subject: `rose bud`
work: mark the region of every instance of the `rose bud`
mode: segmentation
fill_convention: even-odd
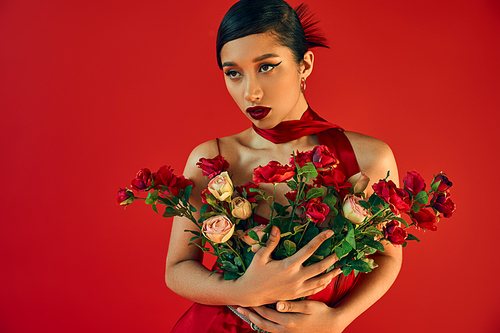
[[[443,172],[441,172],[436,176],[431,185],[431,187],[434,191],[443,192],[447,191],[453,184]]]
[[[334,155],[328,147],[324,145],[320,145],[315,147],[312,151],[312,161],[317,169],[328,169],[335,168],[339,163],[339,161]]]
[[[370,180],[370,179],[365,172],[360,172],[348,178],[347,182],[351,183],[353,188],[353,193],[362,193],[366,188]]]
[[[240,197],[235,197],[231,202],[232,215],[236,218],[242,219],[246,219],[250,217],[252,214],[251,204],[247,199]]]
[[[352,222],[356,224],[362,223],[367,215],[368,215],[368,211],[359,204],[360,198],[356,196],[352,195],[348,195],[345,200],[342,208],[344,213],[344,216]]]
[[[385,238],[389,241],[395,246],[404,244],[408,236],[408,235],[405,229],[401,228],[401,223],[395,220],[390,221],[392,222],[387,223],[384,229],[384,234]]]
[[[133,193],[132,191],[128,189],[124,189],[120,188],[120,189],[118,192],[118,198],[117,203],[120,205],[126,206],[130,204],[134,201],[135,198]]]
[[[270,161],[265,167],[260,166],[254,169],[253,178],[254,183],[276,183],[285,182],[291,179],[295,175],[294,168],[287,165],[283,165],[276,161]]]
[[[216,157],[212,159],[200,158],[199,162],[196,164],[202,171],[203,175],[208,177],[210,179],[224,171],[228,170],[229,164],[221,155],[217,155]]]
[[[140,170],[136,173],[136,178],[131,181],[131,184],[132,188],[138,191],[142,191],[146,190],[150,185],[151,187],[151,172],[149,169],[145,168]]]
[[[208,189],[215,198],[220,201],[231,201],[231,196],[233,193],[233,185],[231,180],[226,170],[220,174],[211,179],[208,185]]]
[[[261,247],[257,241],[253,239],[248,235],[249,231],[254,231],[261,240],[264,234],[263,229],[268,225],[266,224],[262,224],[243,232],[245,231],[239,230],[237,230],[238,238],[239,238],[244,242],[249,245],[252,246],[252,250],[253,252],[257,252],[257,250],[261,248]]]
[[[426,185],[424,179],[415,171],[411,171],[413,172],[407,172],[407,176],[403,179],[404,187],[404,188],[410,192],[414,195],[418,194],[420,192],[425,189]]]
[[[227,241],[233,235],[235,227],[228,217],[224,215],[217,215],[219,216],[214,216],[204,221],[202,227],[202,233],[206,238],[214,243],[223,243]]]
[[[305,208],[306,209],[305,213],[308,218],[314,223],[322,223],[326,218],[329,212],[329,208],[327,204],[323,203],[320,202],[319,198],[315,198],[317,199],[313,199],[308,202]]]
[[[436,231],[437,229],[437,224],[438,220],[436,216],[433,212],[426,208],[422,208],[416,213],[412,211],[410,212],[410,216],[414,222],[415,222],[418,228],[426,229],[427,230]]]
[[[456,207],[455,203],[450,199],[448,191],[443,194],[438,194],[432,204],[432,208],[441,213],[443,217],[447,218],[451,217],[456,208]]]

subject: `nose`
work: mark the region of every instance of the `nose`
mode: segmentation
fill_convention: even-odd
[[[261,100],[263,95],[263,91],[257,79],[258,78],[251,77],[253,78],[247,78],[246,83],[245,96],[245,100],[252,103]]]

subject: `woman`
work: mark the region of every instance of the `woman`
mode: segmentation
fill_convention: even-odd
[[[235,135],[203,143],[194,149],[187,162],[183,175],[194,181],[193,195],[195,206],[201,207],[200,193],[207,185],[207,181],[195,164],[202,157],[211,158],[221,153],[230,164],[229,172],[235,185],[242,185],[252,180],[253,169],[274,159],[286,165],[292,152],[310,150],[319,144],[327,144],[336,154],[348,177],[362,170],[374,181],[384,178],[389,169],[392,181],[398,183],[396,163],[389,147],[379,140],[360,134],[332,128],[328,130],[321,128],[321,119],[309,107],[304,95],[307,78],[313,71],[314,57],[310,47],[324,46],[323,38],[309,34],[317,29],[307,21],[302,27],[298,14],[283,0],[241,0],[228,10],[220,25],[217,40],[217,56],[219,67],[223,70],[226,86],[232,98],[252,124],[251,128]],[[321,233],[292,257],[281,261],[272,260],[270,256],[280,237],[278,228],[273,228],[266,247],[260,249],[244,275],[236,280],[225,281],[220,274],[213,274],[202,265],[202,253],[195,246],[188,246],[190,234],[183,231],[191,228],[191,222],[177,217],[174,222],[167,259],[166,280],[168,287],[180,295],[197,302],[184,316],[173,330],[177,332],[252,332],[251,327],[223,305],[231,305],[261,329],[272,332],[340,332],[384,294],[395,280],[401,265],[401,250],[390,245],[385,246],[386,252],[374,254],[379,267],[369,274],[360,274],[358,281],[352,274],[345,279],[338,269],[319,275],[337,260],[334,254],[319,263],[306,267],[301,264],[332,234],[327,231]],[[269,207],[261,202],[254,211],[254,215],[269,216]],[[327,299],[314,296],[302,301],[287,301],[319,293],[325,288],[329,290]],[[288,189],[285,185],[277,187],[277,198],[283,198]],[[285,124],[295,124],[299,127],[280,131]],[[276,311],[263,305],[277,302]],[[304,17],[304,6],[297,10]],[[270,192],[272,187],[260,186]]]

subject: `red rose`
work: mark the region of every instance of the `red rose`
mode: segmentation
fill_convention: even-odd
[[[295,154],[295,160],[293,156],[290,159],[289,164],[291,165],[295,165],[295,161],[297,162],[298,166],[303,167],[306,163],[311,162],[312,162],[313,152],[312,150],[308,150],[310,151],[302,152],[297,152],[296,156]]]
[[[208,188],[206,188],[202,190],[200,196],[201,194],[201,200],[203,204],[208,204],[208,202],[206,198],[207,193],[208,194],[211,195],[210,190],[209,192]]]
[[[297,191],[296,190],[292,190],[292,191],[286,193],[285,196],[285,197],[293,203],[295,202],[297,194]]]
[[[448,192],[447,192],[443,194],[438,194],[435,198],[433,203],[432,204],[432,208],[439,212],[443,215],[443,217],[447,218],[451,217],[456,208],[455,204],[451,199]]]
[[[118,196],[117,203],[120,205],[126,206],[132,203],[135,197],[134,196],[133,192],[128,189],[124,189],[120,188],[120,189],[118,192]]]
[[[215,158],[211,159],[200,158],[199,162],[196,164],[202,171],[203,175],[208,177],[210,179],[214,177],[224,171],[228,170],[229,164],[221,155],[217,155]]]
[[[312,151],[313,156],[312,157],[312,161],[317,169],[327,169],[334,168],[338,165],[339,161],[334,155],[328,147],[324,145],[320,145],[315,147]]]
[[[315,186],[324,186],[328,187],[332,186],[336,188],[348,188],[352,184],[345,182],[345,176],[340,170],[336,169],[332,169],[324,171],[318,172],[318,177],[314,181]]]
[[[239,195],[245,198],[250,202],[253,203],[257,202],[257,201],[254,197],[260,193],[256,192],[253,192],[249,190],[252,189],[259,189],[259,185],[252,182],[249,182],[244,185],[236,187],[236,191],[240,194]]]
[[[390,204],[391,210],[397,215],[401,213],[408,212],[411,207],[411,201],[408,193],[404,190],[397,187],[394,182],[390,180],[386,182],[382,180],[377,183],[372,186],[372,187],[377,195]]]
[[[426,208],[422,208],[416,213],[412,211],[410,212],[410,216],[415,223],[416,223],[417,227],[422,228],[427,230],[436,231],[437,229],[437,218],[435,214],[433,212]]]
[[[398,221],[394,220],[390,222],[385,226],[384,231],[385,238],[389,241],[394,245],[400,245],[404,244],[406,239],[407,239],[408,235],[405,229],[403,229]]]
[[[164,187],[168,187],[168,192],[174,196],[178,196],[181,189],[184,189],[190,185],[195,184],[191,180],[187,179],[183,176],[178,177],[173,174],[173,170],[168,166],[164,165],[157,172],[152,174],[154,180],[155,188],[160,189],[164,189]],[[167,197],[169,195],[166,193]]]
[[[151,184],[151,179],[150,177],[151,173],[149,169],[146,168],[139,170],[136,175],[136,178],[131,181],[131,184],[132,188],[138,191],[143,191],[148,188]]]
[[[320,202],[318,197],[309,201],[306,206],[306,210],[305,213],[307,217],[309,217],[312,222],[317,223],[322,223],[325,219],[329,212],[329,207],[325,204]]]
[[[444,192],[448,190],[453,184],[444,173],[441,172],[441,173],[436,176],[431,185],[431,188],[439,192]]]
[[[271,161],[265,167],[260,166],[254,169],[253,178],[254,183],[277,183],[284,182],[290,179],[295,175],[294,168],[287,165],[282,165],[276,161]]]
[[[404,188],[414,195],[415,195],[425,189],[426,185],[424,179],[415,171],[411,171],[413,172],[408,172],[406,177],[403,180],[404,184]]]

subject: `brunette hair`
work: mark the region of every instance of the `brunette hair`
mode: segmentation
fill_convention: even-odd
[[[317,27],[317,21],[312,21],[313,15],[308,14],[308,7],[304,4],[299,5],[295,10],[287,3],[282,0],[240,0],[229,9],[223,18],[218,30],[216,45],[218,67],[222,69],[220,53],[222,48],[227,42],[250,35],[268,32],[272,33],[280,44],[289,48],[292,52],[297,63],[301,62],[305,53],[312,47],[328,47],[325,39]]]

